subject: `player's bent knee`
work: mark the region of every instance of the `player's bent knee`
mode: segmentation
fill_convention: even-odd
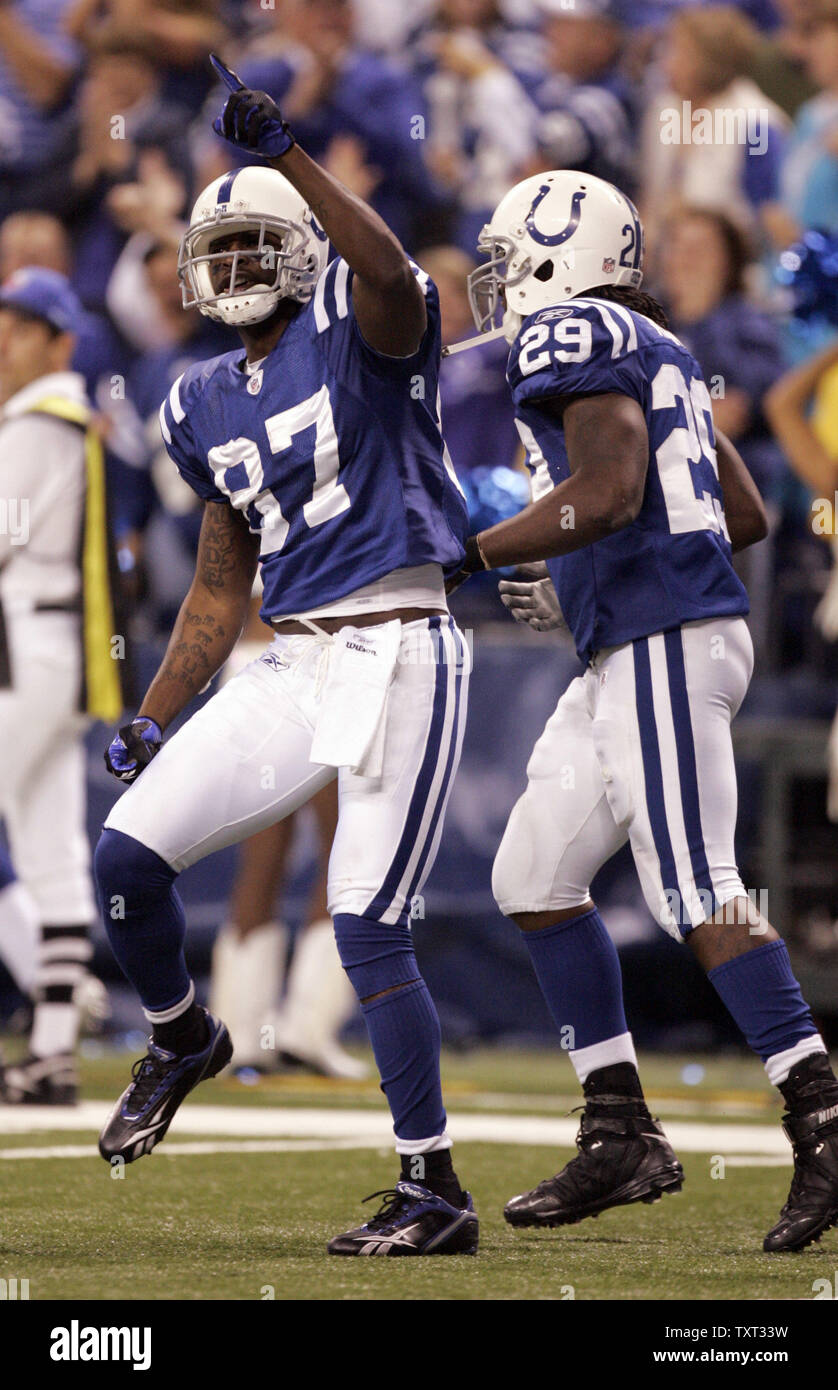
[[[367,1000],[371,997],[414,982],[420,977],[409,927],[385,923],[353,914],[337,913],[334,918],[336,942],[342,965],[360,1000]]]
[[[129,905],[133,910],[141,905],[146,906],[155,899],[169,892],[177,874],[160,856],[136,839],[107,826],[102,832],[94,854],[93,863],[94,876],[103,910],[113,903],[114,898],[122,899],[127,917]]]
[[[538,882],[529,855],[521,853],[503,840],[497,853],[492,870],[492,891],[497,904],[503,914],[515,920],[524,915],[573,910],[583,911],[590,902],[589,886],[562,881],[561,864],[548,881]]]
[[[493,864],[491,880],[492,893],[499,908],[506,916],[512,916],[527,894],[526,873],[522,871],[522,867],[519,856],[511,852],[504,837],[499,847]]]

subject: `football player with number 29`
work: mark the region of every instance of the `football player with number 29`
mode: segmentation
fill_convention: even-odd
[[[781,939],[747,897],[735,860],[736,784],[730,725],[747,691],[753,664],[747,597],[731,563],[732,552],[760,540],[767,530],[761,499],[735,448],[713,425],[710,397],[694,358],[668,329],[662,307],[640,290],[644,237],[635,207],[616,187],[582,173],[564,170],[540,174],[517,185],[503,198],[478,242],[488,261],[469,277],[477,327],[488,330],[502,306],[502,327],[511,346],[507,375],[533,484],[533,503],[518,515],[469,539],[463,573],[517,564],[529,567],[501,589],[514,614],[541,630],[565,619],[586,670],[570,684],[533,750],[526,789],[511,814],[494,866],[493,887],[499,905],[520,927],[554,1022],[574,1039],[570,1056],[586,1097],[576,1156],[560,1173],[507,1203],[506,1218],[514,1227],[563,1225],[636,1200],[651,1202],[682,1185],[683,1169],[645,1103],[624,1010],[618,956],[588,890],[596,871],[628,840],[649,909],[676,941],[686,940],[785,1102],[784,1128],[794,1147],[795,1172],[788,1200],[763,1246],[766,1251],[800,1250],[838,1220],[838,1085]]]
[[[475,1253],[478,1218],[453,1169],[440,1086],[438,1017],[414,956],[408,917],[434,860],[464,732],[468,650],[447,609],[443,576],[461,563],[468,515],[441,437],[437,399],[440,329],[437,291],[374,212],[300,151],[272,98],[249,90],[216,58],[212,61],[231,92],[214,127],[226,139],[268,162],[221,176],[199,196],[179,255],[184,304],[238,328],[244,348],[188,368],[160,410],[163,437],[176,466],[205,503],[196,572],[163,660],[133,722],[121,730],[106,754],[109,769],[131,785],[107,818],[94,861],[103,915],[115,956],[140,995],[153,1037],[99,1139],[102,1156],[132,1161],[161,1141],[184,1095],[230,1060],[231,1042],[223,1023],[198,1006],[183,954],[184,914],[173,883],[186,866],[283,818],[337,777],[340,814],[329,867],[329,905],[343,966],[358,994],[393,1119],[402,1175],[370,1221],[330,1241],[332,1255]],[[245,621],[257,562],[264,582],[263,618],[277,629],[272,645],[162,744],[163,732],[227,660]],[[326,265],[329,240],[339,255]]]

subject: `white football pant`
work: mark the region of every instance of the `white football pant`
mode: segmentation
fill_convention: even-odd
[[[596,872],[628,839],[649,909],[657,921],[678,940],[744,890],[734,855],[737,794],[730,725],[747,691],[753,667],[753,649],[745,620],[736,617],[705,620],[599,652],[584,674],[571,682],[536,744],[527,769],[528,785],[512,812],[495,861],[492,888],[505,915],[542,912],[583,905]]]

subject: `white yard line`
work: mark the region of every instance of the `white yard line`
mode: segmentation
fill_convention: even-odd
[[[378,1142],[351,1138],[347,1140],[265,1140],[243,1141],[166,1141],[155,1149],[155,1157],[201,1156],[228,1153],[240,1154],[333,1151],[345,1149],[381,1148]],[[72,1158],[90,1158],[96,1153],[95,1144],[84,1144],[0,1149],[0,1160],[34,1159],[49,1158],[59,1159]]]
[[[248,1107],[189,1104],[180,1109],[170,1132],[179,1139],[190,1135],[204,1138],[308,1140],[328,1141],[326,1147],[389,1148],[393,1141],[391,1122],[386,1112],[362,1109],[334,1109],[310,1107]],[[728,1123],[674,1121],[665,1125],[667,1135],[678,1152],[732,1156],[755,1155],[791,1163],[790,1147],[779,1125],[739,1125]],[[578,1126],[578,1119],[525,1115],[454,1113],[449,1115],[449,1129],[454,1141],[572,1148]],[[75,1107],[0,1107],[0,1143],[3,1135],[61,1131],[97,1133],[112,1109],[107,1103],[86,1101]],[[83,1145],[68,1145],[50,1156],[83,1156],[91,1151]],[[42,1150],[0,1149],[0,1158],[12,1158]],[[204,1152],[250,1151],[239,1143],[232,1149],[217,1148]],[[173,1154],[175,1146],[166,1139],[162,1150]],[[179,1145],[182,1152],[199,1152],[193,1145]]]

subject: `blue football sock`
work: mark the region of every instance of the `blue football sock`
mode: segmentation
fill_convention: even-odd
[[[621,972],[617,952],[597,910],[593,908],[585,914],[538,930],[522,932],[541,989],[564,1045],[571,1050],[580,1050],[628,1032],[623,1004]]]
[[[393,991],[361,1006],[381,1079],[381,1087],[391,1108],[397,1141],[420,1140],[444,1134],[446,1117],[442,1099],[439,1065],[441,1036],[438,1015],[426,985],[420,977],[410,984],[396,987]]]
[[[785,941],[776,940],[753,949],[710,970],[708,977],[752,1049],[764,1062],[776,1054],[791,1048],[802,1039],[818,1033],[793,972]]]
[[[182,904],[173,886],[177,873],[162,858],[135,839],[118,831],[104,828],[94,855],[94,871],[102,916],[113,952],[125,975],[137,990],[144,1007],[149,1013],[163,1013],[182,1001],[190,992],[191,982],[184,957],[185,917]]]
[[[416,961],[409,927],[347,914],[336,914],[334,919],[337,944],[343,966],[358,995],[385,1094],[392,1112],[397,1144],[427,1140],[444,1135],[446,1122],[439,1071],[440,1027],[437,1013]]]

